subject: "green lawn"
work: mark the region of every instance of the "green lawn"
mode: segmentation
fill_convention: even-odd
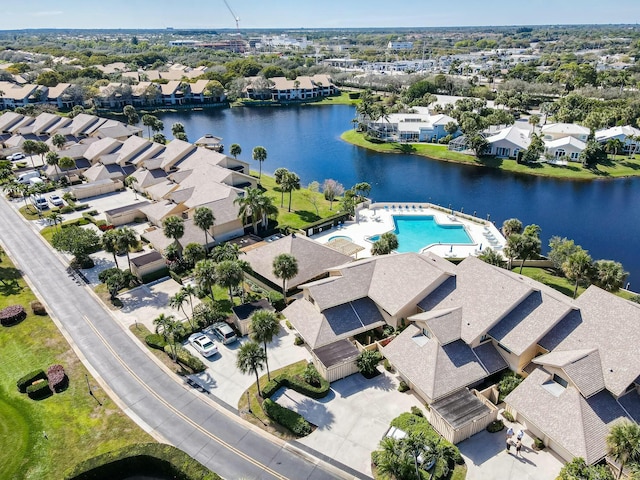
[[[260,399],[257,394],[257,388],[254,380],[250,388],[242,395],[238,403],[238,409],[242,417],[259,427],[271,433],[286,439],[293,439],[297,438],[286,428],[269,419],[263,411],[261,405]],[[302,360],[282,368],[270,372],[272,378],[282,374],[286,374],[292,376],[301,375],[309,362]],[[268,381],[266,373],[259,379],[261,390],[265,387]],[[251,413],[247,412],[247,391],[249,393]]]
[[[355,105],[361,101],[358,99],[353,99],[349,98],[349,93],[353,92],[341,92],[340,95],[335,96],[327,97],[320,101],[312,103],[312,105]]]
[[[275,204],[279,209],[278,220],[279,226],[289,226],[290,228],[297,229],[303,228],[309,224],[324,218],[337,214],[340,208],[338,199],[334,201],[331,210],[329,201],[325,200],[323,193],[311,193],[311,195],[317,199],[318,212],[306,196],[306,185],[302,185],[301,190],[293,191],[292,196],[291,212],[288,211],[289,194],[285,192],[284,196],[283,207],[280,207],[281,203],[281,192],[273,177],[262,174],[261,185],[266,191],[265,193],[273,199]],[[320,184],[320,189],[325,179],[316,179]],[[252,175],[257,177],[259,173],[251,171]],[[344,185],[345,188],[349,188],[353,185]]]
[[[523,267],[522,274],[546,285],[572,298],[575,286],[575,284],[566,278],[556,274],[552,271],[553,270],[533,267]],[[628,300],[636,295],[626,291],[620,290],[614,294]],[[580,296],[586,289],[585,287],[579,285],[576,297]],[[520,268],[518,267],[512,269],[516,273],[520,273]]]
[[[551,177],[570,180],[590,180],[604,178],[615,178],[640,176],[640,159],[636,158],[630,159],[623,156],[617,156],[615,161],[608,160],[598,165],[597,170],[589,170],[584,168],[578,163],[571,163],[566,166],[559,166],[547,164],[542,164],[534,166],[519,164],[514,160],[491,158],[481,160],[475,157],[457,152],[449,151],[446,145],[422,144],[378,143],[367,140],[365,135],[354,130],[350,130],[343,133],[341,137],[343,140],[358,146],[383,153],[406,153],[424,156],[432,159],[466,164],[481,167],[494,168],[515,173]]]
[[[95,395],[102,403],[102,407],[88,394],[87,377],[88,373],[57,328],[48,316],[36,316],[30,313],[29,302],[36,299],[7,257],[0,264],[0,278],[5,280],[6,285],[0,284],[0,309],[13,304],[23,305],[29,314],[23,322],[11,327],[0,327],[0,350],[2,354],[0,365],[0,432],[3,447],[0,451],[0,470],[2,478],[21,479],[62,479],[65,471],[81,461],[105,452],[139,442],[154,441],[120,410],[92,378],[88,377]],[[17,390],[16,381],[25,374],[39,368],[45,369],[56,362],[62,364],[69,378],[69,387],[63,392],[39,401],[32,400]],[[16,278],[15,282],[6,280]]]

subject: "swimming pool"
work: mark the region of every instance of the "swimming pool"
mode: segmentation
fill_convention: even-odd
[[[402,253],[407,252],[419,252],[426,247],[435,244],[445,244],[472,245],[474,243],[465,229],[462,225],[441,225],[436,222],[434,216],[406,215],[401,216],[393,216],[395,228],[393,232],[398,238],[399,247],[397,251]],[[380,234],[368,238],[369,241],[374,242],[380,238]]]

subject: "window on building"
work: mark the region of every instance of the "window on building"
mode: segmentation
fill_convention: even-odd
[[[553,377],[553,381],[557,383],[565,388],[567,388],[568,385],[568,381],[556,374],[554,374]]]
[[[492,338],[487,334],[483,334],[480,339],[480,343],[490,340]]]
[[[432,338],[432,334],[431,333],[427,328],[423,328],[422,331],[423,335],[427,337],[428,338]]]

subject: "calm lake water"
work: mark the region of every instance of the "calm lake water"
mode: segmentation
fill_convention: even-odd
[[[371,197],[378,201],[428,201],[486,218],[488,214],[499,227],[506,218],[517,217],[525,224],[537,223],[542,228],[543,252],[547,249],[549,237],[556,235],[568,237],[588,250],[594,259],[606,258],[620,261],[631,274],[632,289],[640,290],[640,256],[634,247],[640,236],[640,178],[583,182],[569,182],[530,176],[517,176],[487,169],[430,160],[421,156],[380,154],[356,147],[340,140],[341,133],[350,128],[356,111],[350,106],[301,106],[277,108],[239,108],[190,112],[165,113],[157,116],[164,121],[166,138],[171,138],[171,125],[176,122],[183,122],[190,142],[207,133],[222,137],[227,153],[231,143],[238,143],[244,151],[239,157],[252,163],[252,169],[258,170],[258,163],[251,161],[251,150],[258,145],[264,146],[269,154],[262,171],[271,173],[280,166],[298,173],[304,185],[316,179],[321,183],[328,178],[336,179],[347,188],[364,180],[372,185]]]

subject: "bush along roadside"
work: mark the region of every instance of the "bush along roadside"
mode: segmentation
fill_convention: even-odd
[[[275,402],[268,398],[262,402],[262,407],[266,415],[271,419],[290,430],[293,433],[301,437],[307,435],[312,432],[313,426],[301,415],[287,408],[281,406]]]
[[[313,385],[307,382],[301,376],[291,376],[283,374],[273,378],[267,383],[262,391],[264,398],[269,398],[281,387],[286,387],[311,398],[318,399],[323,398],[330,392],[330,383],[320,376],[318,380],[320,385]]]

